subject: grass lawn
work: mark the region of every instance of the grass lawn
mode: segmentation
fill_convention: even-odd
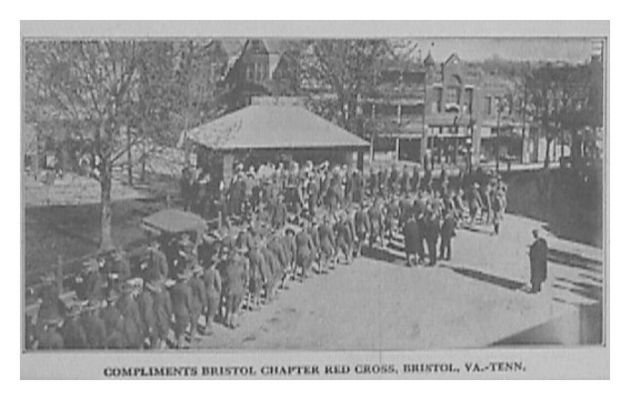
[[[81,263],[72,261],[93,253],[98,249],[100,234],[100,205],[30,207],[25,210],[25,278],[27,286],[34,283],[42,272],[56,264],[58,257],[63,256],[64,263],[69,263],[64,268],[64,272],[68,273],[80,267]],[[112,233],[115,244],[127,250],[138,246],[144,239],[144,235],[139,223],[143,217],[165,207],[162,202],[154,200],[127,200],[113,203]]]

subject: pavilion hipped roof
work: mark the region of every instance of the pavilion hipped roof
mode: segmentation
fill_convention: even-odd
[[[368,148],[369,143],[299,105],[286,105],[263,104],[248,106],[190,130],[187,136],[190,141],[206,147],[219,150],[278,149],[350,149]]]

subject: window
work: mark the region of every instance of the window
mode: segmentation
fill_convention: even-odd
[[[471,88],[466,88],[465,90],[464,105],[464,109],[468,114],[472,114],[473,100],[473,89]]]
[[[407,71],[403,72],[403,84],[418,85],[423,84],[425,76],[424,72],[418,71]]]
[[[381,71],[380,76],[381,83],[397,84],[400,83],[401,77],[401,72],[398,70],[385,70]]]
[[[434,99],[435,97],[434,110],[436,112],[441,112],[442,110],[442,101],[443,89],[441,88],[435,88],[434,91]]]
[[[255,77],[254,73],[255,73],[253,65],[248,65],[246,68],[246,80],[250,81],[254,81]]]
[[[378,117],[397,117],[398,113],[398,109],[397,105],[391,104],[378,104],[376,109],[376,113]]]
[[[490,115],[492,112],[492,97],[490,96],[486,96],[484,100],[484,113],[488,115]]]
[[[459,87],[450,86],[452,87],[448,87],[447,91],[446,100],[447,103],[459,104],[460,100],[460,93],[461,91]]]
[[[418,117],[422,115],[422,104],[418,104],[416,105],[403,105],[402,108],[401,113],[403,118],[411,118]]]

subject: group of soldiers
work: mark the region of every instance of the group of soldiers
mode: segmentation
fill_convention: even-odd
[[[88,260],[72,284],[77,299],[69,304],[60,301],[59,287],[50,275],[46,275],[39,294],[40,304],[36,322],[27,321],[27,345],[41,349],[73,349],[96,348],[130,349],[184,347],[201,335],[212,335],[215,323],[235,328],[242,310],[256,310],[275,299],[280,291],[289,287],[289,281],[301,282],[315,275],[327,274],[341,264],[349,264],[362,255],[364,246],[386,248],[396,244],[396,237],[403,236],[407,265],[435,265],[438,257],[448,260],[451,256],[451,240],[468,212],[468,223],[476,223],[478,216],[495,222],[495,233],[505,206],[505,186],[498,175],[475,177],[453,181],[444,172],[435,180],[429,171],[421,174],[419,168],[395,167],[372,168],[365,174],[346,166],[314,165],[308,161],[302,167],[293,162],[286,168],[269,164],[245,172],[241,164],[236,167],[234,178],[227,184],[221,184],[221,227],[194,237],[187,233],[174,237],[151,235],[147,249],[132,268],[124,252],[115,248]],[[187,192],[184,207],[193,209],[198,201]],[[189,188],[193,186],[194,174],[187,172],[185,179]]]

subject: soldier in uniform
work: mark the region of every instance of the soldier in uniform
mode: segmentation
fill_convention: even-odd
[[[87,337],[84,329],[79,320],[81,309],[79,303],[71,306],[62,327],[62,333],[64,344],[64,348],[69,349],[83,349],[87,348]]]
[[[222,288],[222,284],[220,275],[216,267],[218,262],[218,258],[215,254],[204,270],[203,278],[206,294],[206,300],[205,313],[206,319],[205,334],[208,335],[212,333],[212,325],[218,312],[221,298]]]
[[[361,256],[362,247],[367,239],[370,232],[370,223],[368,215],[364,207],[367,206],[367,201],[366,203],[360,204],[358,209],[354,215],[354,225],[357,238],[357,246],[356,250],[357,258]]]
[[[384,232],[387,238],[390,243],[393,239],[393,235],[396,228],[396,222],[400,216],[400,212],[399,203],[394,195],[391,195],[386,205],[384,223]]]
[[[413,172],[410,179],[410,190],[415,193],[419,190],[420,180],[420,169],[418,165],[414,165]]]
[[[144,331],[145,331],[139,307],[134,295],[134,287],[131,281],[127,281],[122,287],[123,293],[116,305],[123,317],[123,332],[124,332],[127,344],[127,348],[132,349],[139,349],[143,347],[144,339]]]
[[[348,215],[344,211],[340,211],[338,219],[335,227],[337,250],[342,252],[345,258],[345,261],[347,265],[351,264],[353,256],[353,243],[354,239],[352,230],[352,226],[350,225]]]
[[[377,196],[378,192],[378,176],[372,165],[370,168],[368,179],[368,185],[370,196],[375,197]]]
[[[59,317],[54,317],[56,318],[51,318],[39,321],[42,327],[37,343],[37,348],[44,350],[54,350],[63,349],[64,345],[64,340],[62,336],[59,331],[59,327],[63,320]]]
[[[87,344],[90,349],[101,349],[105,348],[106,342],[106,330],[104,321],[99,315],[101,303],[100,301],[92,300],[88,304],[83,313],[80,320],[86,334]]]
[[[143,262],[146,267],[142,278],[147,281],[153,281],[164,280],[169,277],[169,270],[167,258],[160,248],[157,236],[152,236],[151,240],[143,259]]]
[[[308,230],[310,225],[306,219],[301,222],[301,229],[295,236],[295,245],[297,250],[296,259],[296,268],[300,268],[300,275],[301,279],[307,278],[314,259],[315,248]]]
[[[192,270],[192,276],[188,282],[190,286],[192,295],[191,300],[191,326],[190,330],[191,334],[191,339],[199,338],[198,323],[200,318],[207,303],[206,292],[206,288],[201,276],[204,271],[200,265],[196,264],[195,265]]]
[[[399,185],[399,176],[398,171],[395,164],[393,164],[391,170],[388,180],[388,192],[392,195],[398,193]]]
[[[188,278],[188,273],[183,271],[177,274],[177,279],[175,284],[171,289],[170,293],[172,302],[172,308],[174,316],[174,327],[175,339],[177,348],[183,348],[185,343],[185,333],[190,324],[191,318],[191,313],[192,293],[190,287],[187,282]]]
[[[274,277],[274,282],[280,282],[280,287],[282,290],[284,282],[284,277],[288,267],[288,254],[286,254],[285,248],[281,243],[278,232],[275,232],[270,238],[267,246],[275,256],[278,261],[278,267],[272,269]]]
[[[274,253],[269,248],[266,242],[264,240],[261,244],[260,250],[264,261],[261,269],[265,294],[265,300],[267,304],[275,298],[276,284],[277,284],[276,278],[278,275],[276,270],[281,269],[280,263]]]
[[[116,305],[116,303],[119,298],[118,294],[114,291],[111,290],[107,298],[107,306],[102,310],[101,315],[105,325],[106,333],[106,341],[105,346],[109,349],[123,349],[127,347],[126,339],[124,333],[124,319]]]
[[[330,217],[327,213],[324,217],[323,222],[318,226],[321,251],[320,270],[325,271],[334,267],[335,248],[336,248],[334,232],[331,225]]]
[[[408,170],[408,169],[407,165],[403,166],[403,170],[400,179],[400,195],[406,195],[410,190],[410,176]]]
[[[38,311],[36,320],[35,335],[37,337],[44,331],[45,325],[44,327],[45,321],[55,320],[63,316],[65,309],[64,305],[59,298],[59,292],[56,280],[54,274],[51,272],[47,272],[42,277],[42,286],[39,292],[39,298],[41,302]]]
[[[372,206],[368,210],[368,216],[370,223],[370,231],[369,246],[372,247],[377,238],[381,246],[384,246],[383,232],[383,228],[384,218],[380,205],[376,196],[373,200]]]
[[[144,287],[138,298],[138,304],[141,316],[142,324],[144,328],[144,334],[147,339],[148,337],[150,348],[158,348],[159,343],[157,325],[157,318],[155,309],[154,294],[157,290],[154,281],[144,281]]]
[[[454,235],[455,237],[455,230],[456,222],[454,216],[453,211],[447,211],[441,226],[440,233],[440,259],[450,260],[451,256],[451,242]]]
[[[438,238],[440,231],[440,223],[438,215],[436,211],[429,212],[425,216],[425,236],[427,244],[429,256],[429,266],[434,266],[437,261],[437,244]]]
[[[226,265],[226,280],[225,284],[226,300],[226,320],[227,326],[233,329],[237,327],[237,320],[246,285],[247,275],[247,261],[244,256],[247,251],[246,247],[241,247],[232,250]]]
[[[84,264],[84,269],[75,279],[76,286],[75,291],[80,299],[85,300],[104,300],[105,296],[106,283],[99,271],[99,265],[96,259],[90,257]]]
[[[260,295],[262,288],[264,277],[263,265],[264,259],[260,250],[260,241],[255,239],[248,248],[249,274],[249,283],[248,288],[250,295],[248,299],[248,309],[253,310],[258,310],[260,307]]]
[[[313,260],[317,265],[317,272],[321,274],[321,266],[320,259],[321,249],[319,237],[318,226],[318,219],[315,217],[313,217],[310,224],[308,224],[308,228],[307,230],[311,238],[311,241],[313,245]]]
[[[171,322],[173,317],[173,313],[171,299],[169,291],[167,290],[163,281],[152,283],[153,300],[156,322],[156,332],[157,342],[155,346],[157,348],[164,348],[166,345],[171,326]]]

